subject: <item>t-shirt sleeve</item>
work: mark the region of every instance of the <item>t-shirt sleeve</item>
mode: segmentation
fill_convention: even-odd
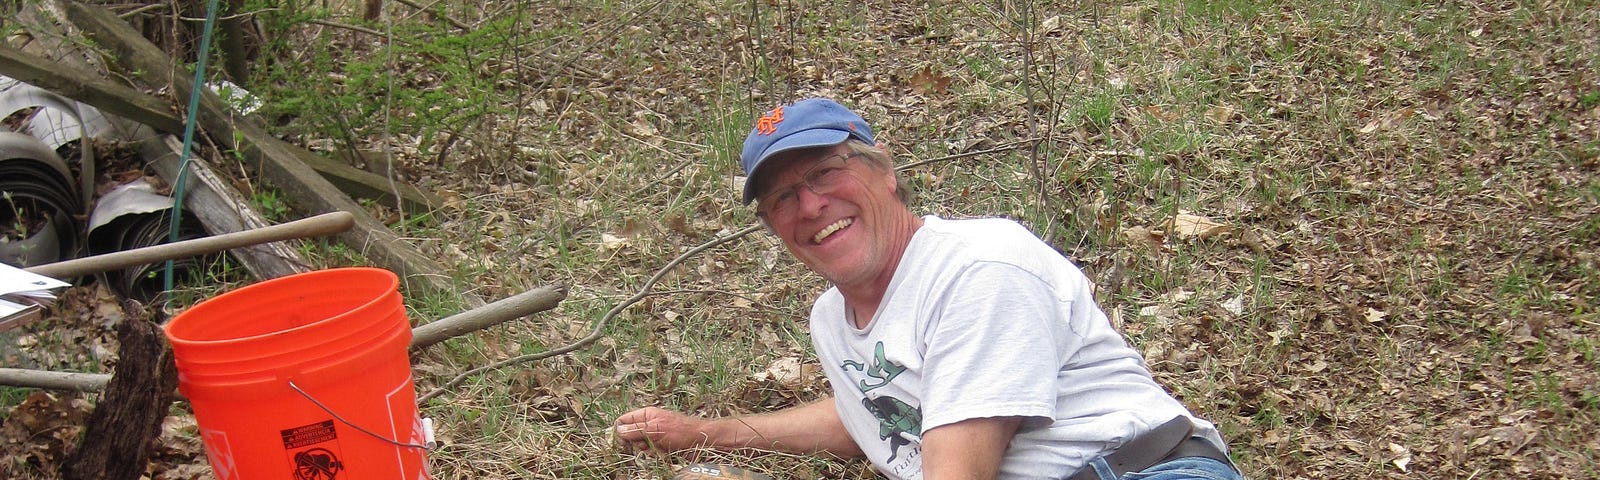
[[[925,370],[922,410],[924,430],[973,418],[1024,416],[1026,425],[1048,424],[1054,416],[1057,391],[1056,380],[1070,338],[1064,312],[1070,312],[1070,302],[1057,297],[1046,281],[1022,268],[1004,263],[980,262],[968,267],[944,292],[923,333]]]

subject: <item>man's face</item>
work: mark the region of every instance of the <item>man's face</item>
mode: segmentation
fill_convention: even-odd
[[[846,144],[836,146],[787,152],[769,160],[772,164],[762,169],[764,188],[759,194],[758,210],[768,225],[793,255],[814,271],[843,289],[880,281],[886,287],[910,234],[899,228],[911,215],[895,196],[895,178],[891,169],[872,167],[871,160],[854,154]],[[809,177],[813,185],[826,184],[820,194],[800,182]]]

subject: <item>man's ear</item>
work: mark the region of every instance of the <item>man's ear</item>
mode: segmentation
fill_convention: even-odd
[[[757,218],[768,234],[775,236],[779,236],[775,229],[767,219],[765,216],[757,214]]]

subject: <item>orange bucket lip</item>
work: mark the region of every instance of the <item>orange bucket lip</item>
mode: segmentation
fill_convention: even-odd
[[[189,392],[226,384],[238,389],[249,385],[268,384],[292,376],[296,372],[320,369],[322,365],[352,360],[390,342],[409,343],[410,330],[398,289],[398,276],[387,270],[364,267],[348,267],[307,272],[256,283],[213,297],[179,314],[164,327],[171,343],[180,374],[180,389]]]
[[[256,340],[266,340],[286,335],[313,335],[346,317],[357,317],[359,312],[378,307],[379,303],[389,300],[387,293],[398,293],[398,276],[386,270],[364,267],[351,267],[308,272],[255,283],[202,302],[181,313],[165,326],[172,343],[198,347],[217,345],[229,345]],[[264,328],[260,325],[219,324],[212,319],[202,320],[198,317],[232,317],[240,315],[260,315],[259,309],[285,309],[296,306],[280,302],[320,300],[328,303],[331,292],[349,292],[354,297],[371,297],[362,303],[344,303],[333,306],[344,311],[319,318],[301,318],[297,325],[285,324],[278,328]]]

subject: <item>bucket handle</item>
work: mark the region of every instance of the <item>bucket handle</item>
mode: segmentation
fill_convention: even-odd
[[[430,439],[424,444],[417,444],[397,441],[381,435],[347,420],[299,387],[291,380],[286,380],[288,386],[338,421],[362,433],[389,444],[400,447],[421,449],[425,451],[432,451],[437,444],[431,440],[432,436],[430,419],[423,419],[424,430],[424,437]]]

